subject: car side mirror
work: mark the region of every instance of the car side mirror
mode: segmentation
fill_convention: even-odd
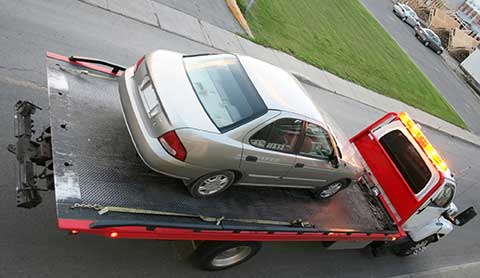
[[[469,208],[465,210],[461,213],[457,215],[453,218],[453,224],[455,224],[457,226],[462,226],[467,223],[474,218],[477,214],[474,208],[475,207],[469,207]]]
[[[334,151],[332,151],[332,152],[329,156],[329,161],[334,168],[338,168],[339,166],[339,159]]]

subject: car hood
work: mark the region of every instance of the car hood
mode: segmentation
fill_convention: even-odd
[[[322,113],[325,122],[330,132],[334,138],[341,153],[342,158],[341,159],[355,169],[356,174],[361,174],[364,169],[362,163],[362,159],[359,153],[340,127],[332,117],[325,113]]]

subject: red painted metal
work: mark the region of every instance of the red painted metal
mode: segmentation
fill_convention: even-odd
[[[374,134],[373,130],[385,121],[395,115],[395,120],[399,120],[397,113],[389,113],[359,133],[350,140],[356,146],[359,151],[383,190],[388,197],[393,207],[392,209],[386,201],[384,197],[380,196],[381,200],[389,213],[399,226],[403,225],[416,211],[444,182],[444,177],[442,173],[438,171],[439,180],[431,190],[420,200],[417,199],[415,194],[411,189],[387,153]],[[399,220],[393,212],[393,208],[401,218]]]
[[[75,61],[70,61],[68,57],[58,54],[50,52],[47,52],[46,55],[48,57],[57,60],[80,66],[98,71],[107,74],[114,76],[120,76],[122,72],[113,73],[111,69],[94,64],[85,62]]]
[[[389,112],[381,118],[376,121],[350,139],[350,142],[353,143],[359,138],[368,134],[377,127],[381,125],[383,123],[388,119],[392,117],[398,117],[398,114],[394,112]]]
[[[86,220],[64,219],[58,218],[58,224],[60,229],[69,231],[76,230],[79,234],[84,233],[93,234],[107,237],[111,237],[111,233],[118,233],[115,238],[144,239],[171,240],[205,240],[228,241],[353,241],[357,240],[388,241],[395,240],[406,236],[403,230],[399,229],[398,233],[392,234],[374,233],[370,234],[362,233],[334,232],[326,234],[322,233],[305,233],[301,234],[294,232],[279,232],[271,233],[259,231],[242,231],[238,232],[228,231],[212,231],[208,230],[196,231],[190,229],[168,228],[156,228],[152,230],[147,230],[146,227],[130,226],[92,229],[90,226],[95,220]]]

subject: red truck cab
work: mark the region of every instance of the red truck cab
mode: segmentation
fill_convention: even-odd
[[[406,113],[389,113],[349,140],[361,154],[368,178],[373,185],[371,189],[377,194],[393,219],[408,235],[410,240],[422,246],[426,245],[450,233],[453,229],[453,224],[459,224],[452,220],[458,209],[452,201],[455,194],[456,182],[446,163],[426,138],[418,125],[414,123]]]

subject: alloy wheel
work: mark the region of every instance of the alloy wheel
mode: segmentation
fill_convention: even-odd
[[[198,188],[198,192],[202,195],[210,195],[220,191],[221,190],[226,186],[229,184],[229,179],[226,175],[222,174],[219,174],[206,178],[203,182]]]

